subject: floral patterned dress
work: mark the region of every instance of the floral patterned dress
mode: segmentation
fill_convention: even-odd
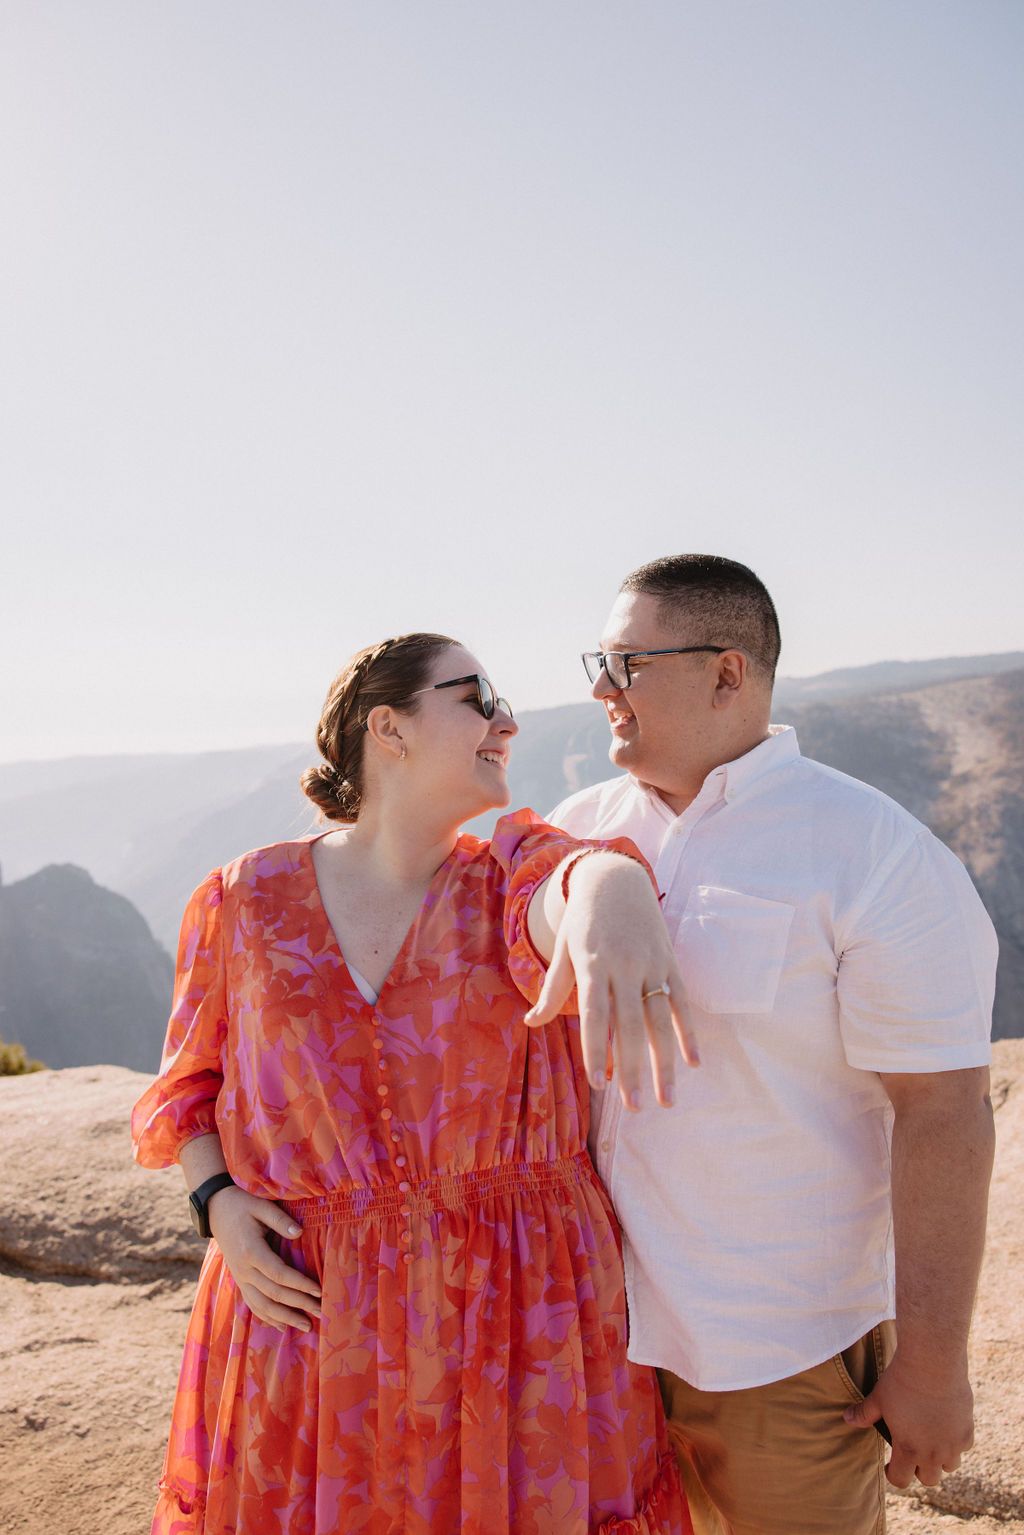
[[[543,977],[524,928],[529,897],[574,843],[525,812],[502,819],[490,844],[465,835],[436,875],[375,1005],[364,1000],[347,969],[320,901],[309,839],[261,849],[210,875],[192,898],[183,923],[175,997],[161,1073],[137,1104],[132,1123],[137,1157],[146,1167],[168,1166],[186,1140],[217,1129],[232,1176],[245,1190],[280,1201],[304,1229],[279,1251],[323,1286],[322,1320],[307,1332],[264,1325],[245,1306],[214,1242],[209,1245],[188,1332],[153,1533],[157,1535],[506,1535],[680,1535],[689,1528],[652,1371],[627,1362],[625,1304],[618,1227],[586,1153],[587,1093],[576,1018],[530,1031],[521,1020]]]

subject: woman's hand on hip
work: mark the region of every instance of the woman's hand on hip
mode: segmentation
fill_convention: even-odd
[[[258,1319],[274,1327],[307,1330],[321,1315],[321,1290],[316,1281],[279,1257],[270,1244],[274,1235],[293,1240],[302,1232],[296,1221],[271,1200],[253,1195],[233,1185],[216,1192],[209,1201],[208,1214],[211,1233],[247,1305]]]

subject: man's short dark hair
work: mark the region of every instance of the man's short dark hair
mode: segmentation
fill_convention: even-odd
[[[719,555],[685,554],[659,558],[640,567],[625,578],[619,591],[651,595],[660,600],[663,620],[674,628],[685,625],[688,641],[739,649],[747,654],[756,670],[773,681],[780,648],[780,632],[775,606],[764,584],[748,567]]]

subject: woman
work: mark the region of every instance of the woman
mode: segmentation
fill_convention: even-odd
[[[154,1168],[179,1160],[212,1234],[189,1329],[153,1534],[326,1535],[453,1535],[678,1535],[689,1529],[651,1372],[626,1362],[622,1267],[614,1218],[586,1154],[587,1092],[575,1020],[530,1030],[522,1022],[553,953],[565,970],[574,912],[602,908],[627,935],[632,984],[659,1016],[668,1006],[660,981],[679,979],[646,872],[630,857],[586,850],[525,812],[501,821],[490,844],[457,833],[462,821],[508,801],[505,764],[516,725],[469,652],[441,635],[408,635],[362,652],[334,679],[317,733],[324,764],[306,773],[303,788],[339,830],[251,853],[208,878],[192,898],[183,924],[175,999],[161,1074],[135,1107],[136,1157]]]

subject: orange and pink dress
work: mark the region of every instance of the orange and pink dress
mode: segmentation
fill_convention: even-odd
[[[322,1284],[322,1320],[306,1332],[263,1325],[243,1302],[214,1242],[209,1244],[188,1330],[153,1533],[159,1535],[682,1535],[690,1528],[652,1372],[627,1361],[624,1286],[618,1226],[587,1154],[588,1100],[576,1018],[531,1030],[522,1021],[544,973],[525,931],[528,899],[575,843],[526,812],[502,819],[489,843],[464,834],[435,877],[376,1003],[367,1002],[353,981],[320,901],[309,838],[254,851],[209,876],[190,900],[183,924],[174,1001],[161,1072],[132,1115],[136,1154],[143,1166],[166,1167],[191,1137],[217,1130],[232,1177],[247,1191],[279,1201],[304,1228],[280,1254]]]

